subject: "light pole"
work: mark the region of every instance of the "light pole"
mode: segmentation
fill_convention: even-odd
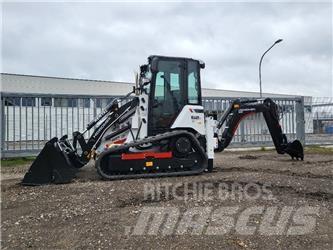
[[[262,61],[266,53],[271,49],[278,43],[282,42],[283,40],[284,39],[279,39],[275,41],[273,45],[272,45],[265,51],[261,57],[259,65],[259,75],[260,91],[260,98],[262,98],[262,88],[261,73],[261,67]]]

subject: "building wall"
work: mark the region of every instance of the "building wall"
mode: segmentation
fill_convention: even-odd
[[[108,81],[102,81],[79,79],[60,78],[52,77],[29,76],[25,75],[1,74],[2,92],[10,93],[39,94],[48,94],[71,95],[94,95],[98,96],[105,95],[124,95],[131,91],[133,84],[129,83],[114,82]]]
[[[2,85],[1,92],[14,93],[48,94],[71,95],[106,96],[110,96],[125,95],[131,91],[134,83],[119,82],[81,79],[77,79],[53,77],[35,76],[1,73],[1,79]],[[202,96],[207,97],[260,97],[258,92],[235,91],[229,90],[202,88]],[[295,95],[268,93],[263,93],[263,97],[295,97]]]

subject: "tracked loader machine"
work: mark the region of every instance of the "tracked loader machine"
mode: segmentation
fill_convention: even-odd
[[[206,66],[202,61],[186,58],[155,56],[150,56],[147,64],[141,66],[133,91],[123,98],[115,99],[109,103],[101,114],[88,124],[86,130],[82,132],[74,132],[70,141],[66,134],[59,139],[55,137],[48,141],[24,177],[22,184],[27,185],[38,185],[52,183],[66,183],[71,181],[77,171],[91,160],[95,160],[95,166],[99,175],[106,180],[148,177],[177,176],[198,174],[206,171],[210,172],[213,168],[214,152],[223,150],[229,145],[240,122],[244,117],[259,112],[263,114],[277,152],[281,154],[289,154],[292,158],[303,159],[303,148],[298,139],[290,143],[283,133],[279,121],[279,107],[270,99],[235,99],[219,120],[206,113],[202,105],[200,70]],[[90,138],[86,139],[85,135],[88,130],[92,130]]]

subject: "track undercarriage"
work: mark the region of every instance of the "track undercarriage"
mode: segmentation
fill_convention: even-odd
[[[196,137],[191,133],[181,130],[168,132],[162,134],[145,138],[145,139],[114,147],[102,153],[98,158],[96,165],[98,173],[105,179],[109,180],[135,178],[152,177],[189,175],[198,174],[204,171],[207,167],[208,160],[205,151],[200,144]],[[149,148],[154,148],[159,150],[155,152],[150,150],[137,152],[130,150],[135,150],[141,146],[143,147],[150,144]]]

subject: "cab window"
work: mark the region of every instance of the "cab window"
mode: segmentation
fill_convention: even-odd
[[[191,104],[199,104],[199,91],[200,85],[199,87],[199,82],[198,69],[199,71],[198,63],[194,61],[188,61],[188,79],[187,77],[188,85],[188,103]]]

